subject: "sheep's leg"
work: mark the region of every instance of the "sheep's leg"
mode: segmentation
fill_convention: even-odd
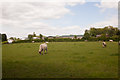
[[[107,45],[104,46],[107,47]]]
[[[45,54],[45,50],[43,50],[43,54]]]
[[[41,51],[41,55],[43,50],[43,48]]]
[[[46,49],[46,55],[47,53],[47,47]]]
[[[103,49],[105,47],[103,44]]]

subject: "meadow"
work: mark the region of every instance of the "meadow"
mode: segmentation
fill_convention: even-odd
[[[48,44],[48,54],[42,55],[41,56],[38,52],[39,46],[41,43],[22,43],[10,44],[6,44],[2,45],[2,65],[3,69],[2,72],[3,78],[117,78],[118,76],[118,43],[116,42],[107,42],[107,46],[106,48],[102,48],[102,42],[51,42],[49,43]]]

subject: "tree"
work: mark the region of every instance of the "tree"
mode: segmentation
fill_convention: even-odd
[[[34,31],[33,33],[33,37],[36,37],[36,35]]]
[[[18,41],[21,39],[19,38],[15,39]]]
[[[53,39],[56,39],[56,37],[53,37]]]
[[[119,37],[118,35],[115,35],[111,37],[113,39],[111,40],[118,41]]]
[[[14,40],[14,38],[12,37],[8,38]]]
[[[59,37],[59,35],[56,35],[56,37]]]
[[[78,36],[74,35],[74,39],[77,39],[77,37]]]
[[[87,30],[85,30],[84,39],[88,40],[90,37],[89,31]]]
[[[42,34],[39,35],[40,37],[41,40],[43,36]]]
[[[116,35],[116,34],[118,30],[119,29],[112,27],[114,26],[108,26],[108,33],[109,37],[111,37],[115,35]]]
[[[106,40],[106,34],[101,34],[100,40],[101,39],[102,40]]]
[[[44,40],[47,41],[48,41],[48,37],[45,37]]]
[[[120,36],[120,30],[118,29],[116,33],[116,35]]]
[[[6,34],[2,34],[2,41],[7,41],[7,35]]]
[[[90,34],[92,37],[96,37],[97,33],[96,35],[97,32],[97,29],[95,28],[90,28]]]
[[[28,37],[29,40],[32,40],[33,35],[29,34]]]
[[[0,32],[0,42],[2,38],[2,34]]]

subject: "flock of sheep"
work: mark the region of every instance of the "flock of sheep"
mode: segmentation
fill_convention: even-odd
[[[44,54],[45,54],[45,50],[47,54],[47,43],[49,42],[44,42],[46,43],[41,44],[39,48],[39,53],[43,55]],[[107,47],[107,45],[105,41],[102,42],[102,46],[103,48]],[[113,40],[108,40],[111,42],[113,42]],[[120,41],[118,43],[120,46]],[[43,50],[43,54],[42,53]]]

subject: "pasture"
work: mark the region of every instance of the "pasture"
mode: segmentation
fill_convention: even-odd
[[[118,43],[116,42],[107,42],[107,46],[106,48],[102,48],[102,43],[100,42],[52,42],[48,43],[48,54],[42,55],[41,56],[38,52],[40,43],[24,43],[10,44],[6,44],[2,46],[2,62],[3,70],[3,78],[117,78],[118,76]]]

